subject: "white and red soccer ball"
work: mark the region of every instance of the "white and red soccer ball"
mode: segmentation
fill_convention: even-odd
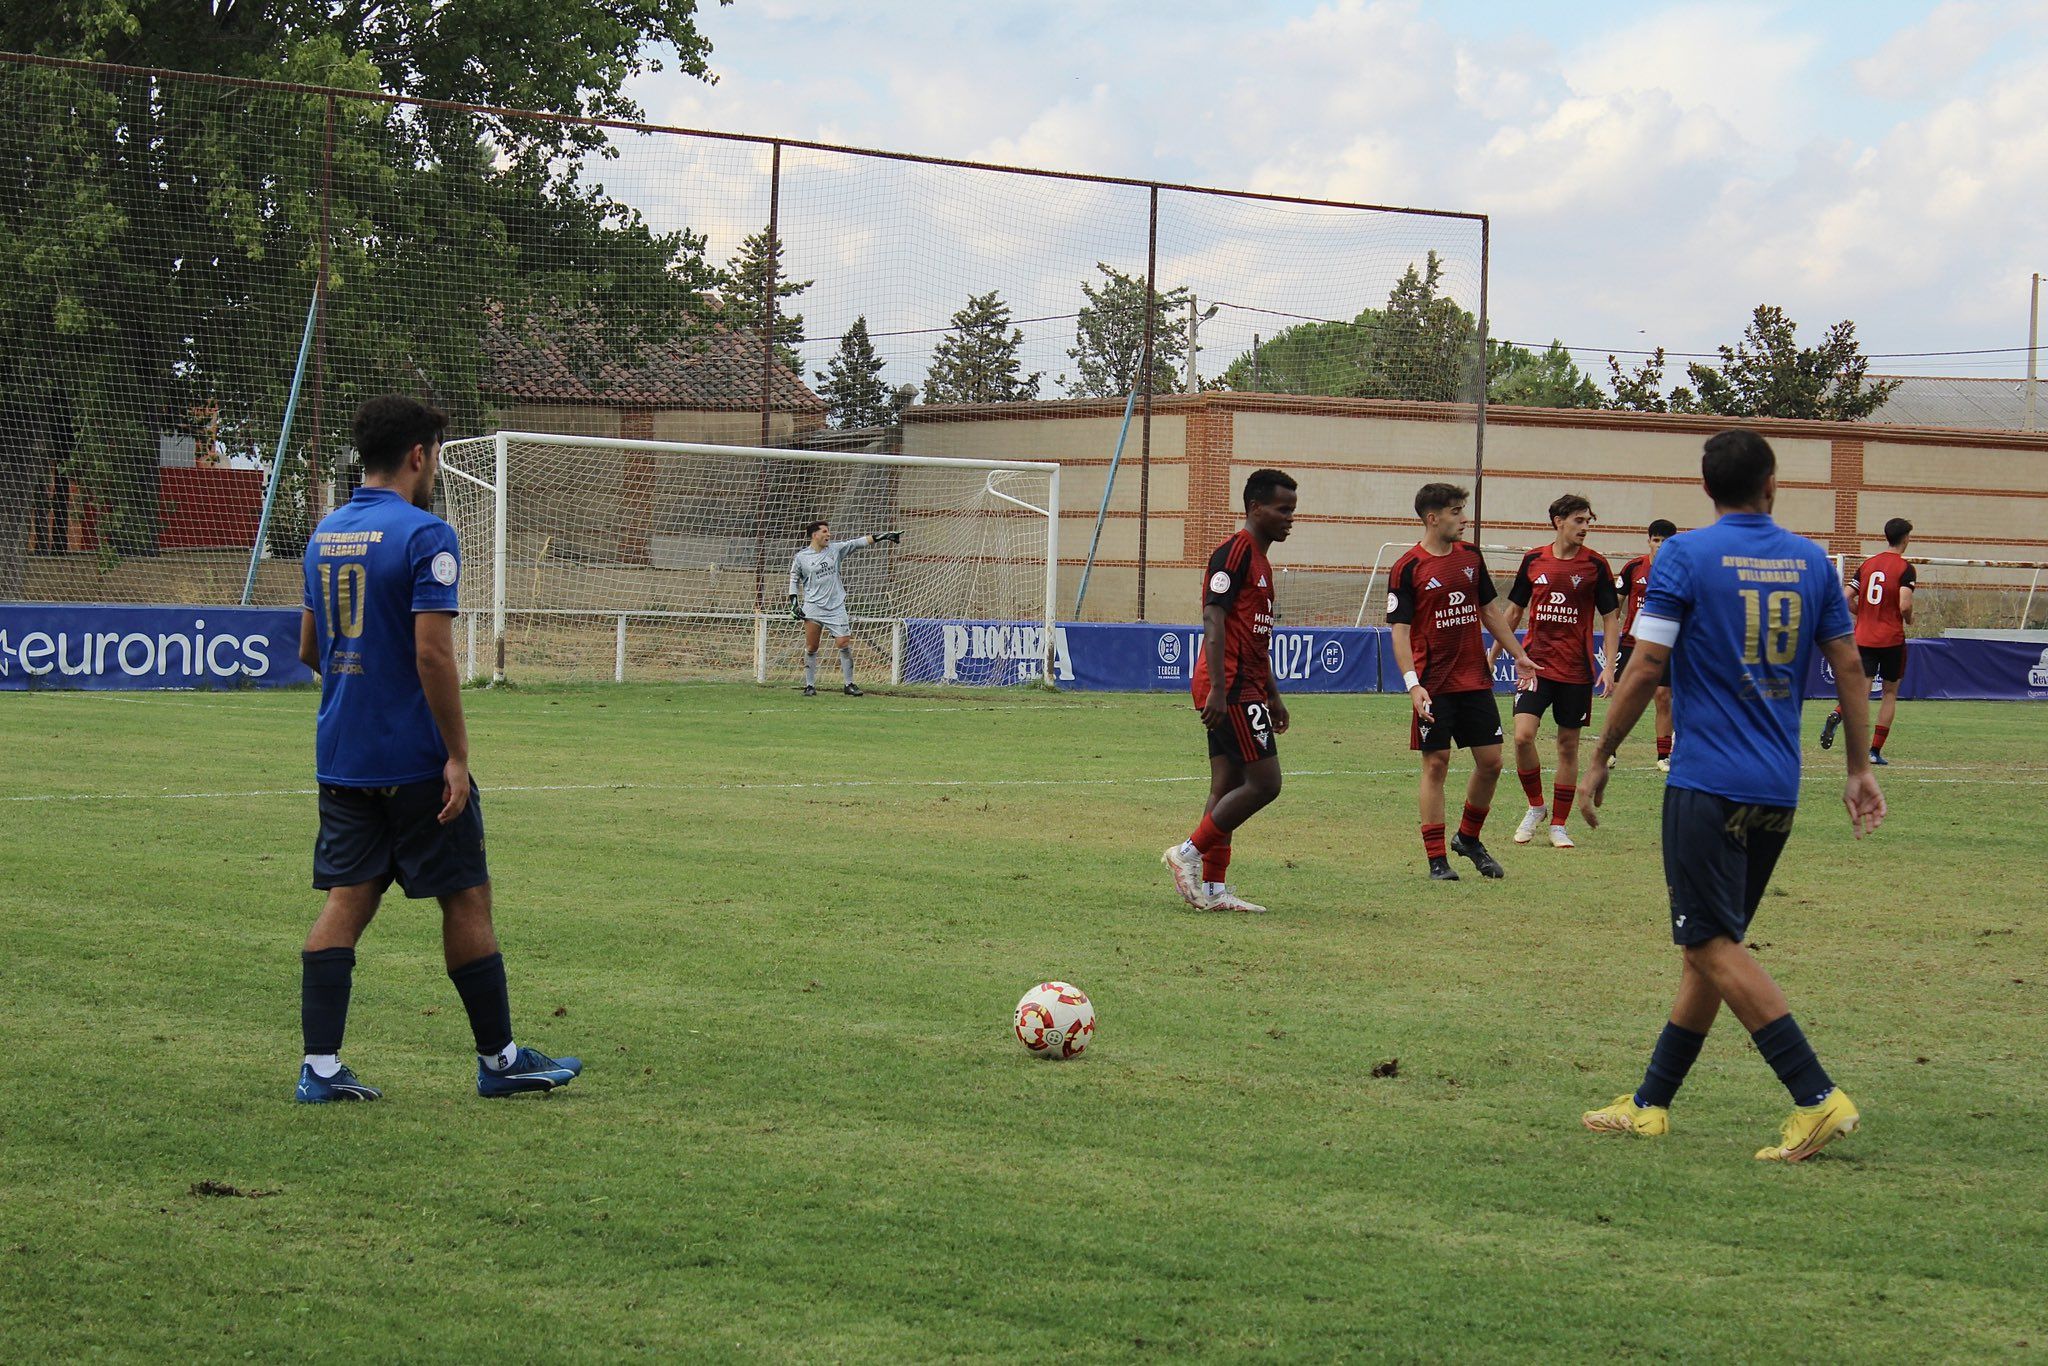
[[[1018,1041],[1035,1056],[1053,1060],[1068,1060],[1080,1056],[1092,1039],[1095,1028],[1095,1013],[1089,997],[1077,987],[1061,981],[1039,983],[1023,996],[1015,1009],[1014,1026]]]

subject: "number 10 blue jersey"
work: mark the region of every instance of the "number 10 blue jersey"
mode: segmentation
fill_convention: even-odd
[[[1730,513],[1709,526],[1680,534],[1664,543],[1657,555],[1634,632],[1640,640],[1673,643],[1668,679],[1673,692],[1674,751],[1669,783],[1746,803],[1790,807],[1799,799],[1801,714],[1813,650],[1817,642],[1850,636],[1854,627],[1833,564],[1819,545],[1780,527],[1766,514]]]

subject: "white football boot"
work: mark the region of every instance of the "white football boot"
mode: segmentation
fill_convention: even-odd
[[[1549,830],[1549,838],[1551,847],[1565,849],[1574,848],[1575,844],[1564,825],[1552,824]]]
[[[1226,884],[1221,887],[1220,891],[1212,894],[1210,902],[1206,909],[1214,911],[1226,911],[1250,914],[1268,914],[1268,908],[1249,901],[1241,896],[1230,885]]]
[[[1528,844],[1547,818],[1549,808],[1542,806],[1530,806],[1526,811],[1513,834],[1513,841],[1518,844]]]
[[[1189,905],[1203,910],[1204,898],[1201,857],[1183,841],[1168,847],[1161,856],[1161,861],[1169,868],[1178,892]]]

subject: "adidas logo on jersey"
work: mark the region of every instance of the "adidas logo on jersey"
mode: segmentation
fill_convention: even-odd
[[[1547,585],[1548,581],[1547,574],[1543,575],[1539,575],[1533,582],[1538,585]]]
[[[1444,585],[1436,578],[1432,577],[1425,586],[1425,590],[1431,590],[1440,588]]]
[[[1262,575],[1259,580],[1257,586],[1261,588],[1265,588],[1269,585],[1266,577]]]

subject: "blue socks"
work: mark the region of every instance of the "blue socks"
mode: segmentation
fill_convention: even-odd
[[[1834,1085],[1799,1026],[1789,1013],[1767,1024],[1751,1035],[1760,1053],[1786,1087],[1796,1105],[1807,1106],[1819,1104],[1833,1091]]]
[[[1706,1036],[1667,1021],[1657,1040],[1643,1081],[1634,1094],[1634,1102],[1641,1107],[1668,1107],[1700,1053]]]
[[[340,1050],[344,1035],[352,984],[352,972],[356,958],[354,948],[337,947],[314,951],[302,951],[302,1034],[305,1053],[310,1056],[337,1055]]]

